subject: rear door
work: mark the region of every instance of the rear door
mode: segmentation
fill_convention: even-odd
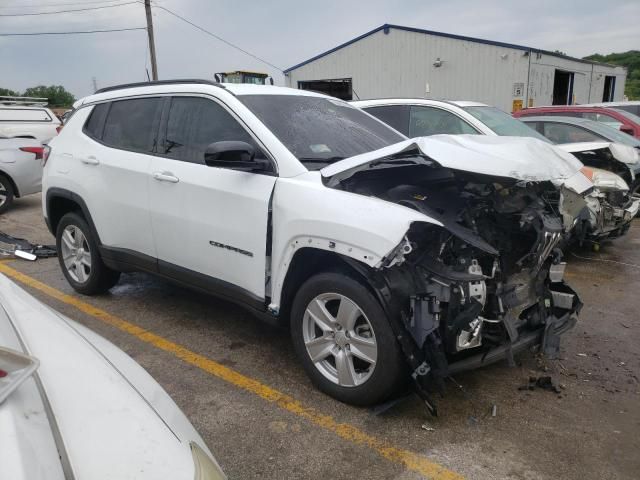
[[[149,179],[148,174],[157,137],[163,98],[158,96],[115,101],[95,106],[83,128],[86,141],[74,146],[74,151],[70,153],[74,166],[73,178],[80,183],[78,190],[84,192],[83,197],[86,202],[103,245],[112,249],[105,254],[120,255],[119,259],[140,264],[146,268],[155,268],[155,249],[149,210]]]
[[[241,122],[225,105],[210,97],[202,96],[173,96],[165,106],[158,150],[149,168],[150,188],[150,203],[153,231],[156,241],[160,272],[172,277],[230,297],[245,300],[250,297],[259,303],[264,299],[267,232],[270,199],[276,180],[274,175],[206,166],[204,162],[204,151],[209,144],[220,141],[242,141],[252,144],[257,151],[256,157],[265,156],[262,148]]]
[[[395,129],[399,132],[408,137],[409,135],[409,117],[410,105],[385,105],[383,106],[377,106],[365,108],[366,112],[374,116],[383,122]]]

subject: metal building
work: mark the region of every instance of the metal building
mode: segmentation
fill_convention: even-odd
[[[517,110],[527,106],[585,103],[622,100],[627,72],[623,67],[588,61],[529,47],[401,26],[386,24],[284,71],[287,85],[296,88],[320,91],[347,100],[392,97],[413,97],[458,100],[474,100],[496,106],[506,111]]]

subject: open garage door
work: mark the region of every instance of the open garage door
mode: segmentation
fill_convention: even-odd
[[[341,79],[318,80],[302,81],[298,81],[298,89],[314,91],[335,97],[340,99],[349,101],[353,99],[352,86],[352,78],[345,78]]]
[[[575,73],[556,69],[555,71],[553,93],[553,101],[552,105],[571,105],[573,102],[573,94],[574,74]]]

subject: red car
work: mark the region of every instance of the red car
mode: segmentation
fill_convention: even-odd
[[[603,107],[594,107],[575,105],[563,106],[532,107],[512,113],[514,117],[549,115],[567,116],[585,118],[603,123],[635,137],[640,139],[640,117],[630,112],[618,109]]]

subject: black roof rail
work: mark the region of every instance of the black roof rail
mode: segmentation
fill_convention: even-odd
[[[171,80],[162,80],[122,84],[98,89],[95,94],[103,93],[122,89],[139,87],[160,85],[183,84],[203,84],[210,85],[222,88],[226,88],[218,82],[202,79],[173,79]]]

